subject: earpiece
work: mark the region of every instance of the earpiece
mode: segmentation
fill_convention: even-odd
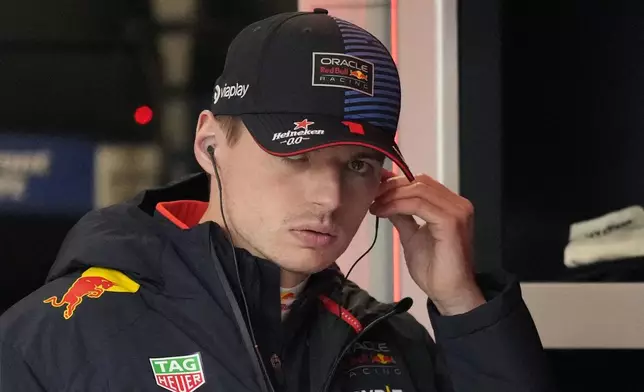
[[[206,149],[210,157],[214,164],[215,159],[214,155],[215,149],[213,145],[208,145]]]

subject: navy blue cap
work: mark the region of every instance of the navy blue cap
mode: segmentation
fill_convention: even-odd
[[[270,154],[281,156],[297,155],[312,150],[337,145],[359,145],[379,151],[395,162],[409,179],[413,177],[395,141],[400,112],[401,90],[397,68],[387,48],[369,32],[349,22],[330,16],[325,9],[316,9],[312,12],[282,13],[249,25],[237,35],[230,45],[222,75],[218,78],[214,89],[212,110],[215,115],[228,115],[240,117],[258,144]]]

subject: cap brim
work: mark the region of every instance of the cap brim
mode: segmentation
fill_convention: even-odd
[[[327,147],[342,145],[354,145],[366,147],[381,152],[398,166],[409,181],[413,181],[414,177],[399,150],[392,135],[383,131],[378,128],[367,123],[353,123],[345,122],[333,117],[314,115],[307,116],[299,114],[244,114],[240,116],[248,130],[260,147],[270,154],[278,156],[292,156]]]

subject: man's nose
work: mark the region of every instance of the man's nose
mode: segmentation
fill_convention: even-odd
[[[340,171],[335,168],[324,168],[326,169],[316,170],[310,175],[309,180],[310,182],[308,200],[321,207],[325,212],[334,210],[340,206],[342,201],[342,179]]]

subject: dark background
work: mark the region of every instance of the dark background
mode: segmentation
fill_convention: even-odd
[[[563,250],[568,241],[569,228],[572,223],[596,217],[644,201],[644,178],[638,172],[643,167],[644,123],[641,106],[644,96],[644,2],[631,0],[605,2],[598,0],[527,0],[517,1],[491,0],[483,2],[461,0],[459,20],[460,85],[461,191],[474,201],[478,212],[477,239],[478,261],[481,268],[492,268],[500,263],[526,281],[548,281],[560,279],[563,272]]]
[[[641,106],[644,100],[644,1],[565,0],[459,0],[460,123],[461,193],[472,200],[477,209],[476,237],[477,265],[483,270],[502,266],[526,281],[567,281],[574,275],[564,268],[563,257],[571,224],[635,204],[642,205],[644,201],[644,177],[640,174],[644,163],[644,112]],[[644,364],[644,353],[639,350],[547,350],[562,391],[641,391],[644,387],[639,371]]]
[[[227,47],[234,36],[247,24],[275,13],[297,10],[297,0],[198,1],[195,19],[164,24],[157,21],[148,0],[61,0],[53,2],[44,0],[23,0],[0,4],[0,144],[5,133],[34,138],[53,137],[96,144],[103,143],[154,143],[164,148],[163,166],[175,170],[164,170],[160,183],[197,169],[192,159],[191,146],[169,149],[160,131],[159,119],[163,113],[163,100],[178,98],[187,101],[192,112],[191,121],[195,121],[200,110],[207,108],[215,80],[222,70]],[[41,286],[67,232],[85,211],[66,211],[48,214],[0,210],[0,313],[30,292]],[[189,33],[195,40],[189,55],[193,64],[187,84],[180,88],[164,84],[162,64],[158,49],[160,35],[174,32]],[[155,112],[152,121],[144,126],[133,121],[134,110],[145,104]],[[187,132],[193,133],[193,123],[186,125]]]

